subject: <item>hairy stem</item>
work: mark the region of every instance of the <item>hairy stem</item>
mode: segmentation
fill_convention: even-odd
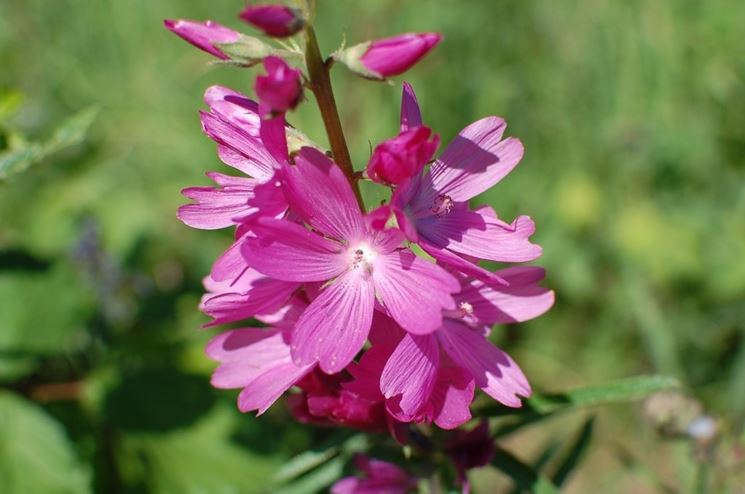
[[[345,174],[352,187],[360,206],[364,210],[364,206],[351,161],[332,89],[329,73],[329,67],[322,58],[313,27],[308,25],[305,29],[306,39],[306,61],[310,82],[310,87],[314,94],[326,129],[333,158]]]

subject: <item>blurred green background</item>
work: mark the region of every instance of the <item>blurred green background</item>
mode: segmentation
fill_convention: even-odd
[[[549,285],[557,291],[556,307],[537,321],[496,331],[494,338],[518,360],[537,390],[559,390],[637,374],[660,373],[677,377],[700,412],[714,417],[721,428],[716,452],[702,459],[688,439],[662,437],[639,405],[600,409],[589,456],[567,485],[566,492],[701,492],[701,462],[712,464],[708,474],[723,492],[744,492],[742,430],[745,417],[745,34],[745,2],[737,0],[397,1],[319,1],[317,29],[324,52],[331,53],[345,35],[350,43],[407,31],[440,31],[445,41],[405,78],[416,88],[426,121],[447,143],[464,125],[489,114],[504,116],[527,149],[521,165],[483,198],[505,218],[527,213],[535,219]],[[165,493],[272,492],[272,473],[289,458],[326,439],[332,432],[294,424],[280,403],[259,419],[235,410],[235,393],[212,390],[207,382],[213,365],[202,353],[203,344],[216,330],[198,330],[207,319],[197,311],[201,279],[230,240],[230,232],[195,232],[175,220],[181,187],[206,184],[204,170],[226,170],[217,160],[214,144],[201,133],[197,113],[205,87],[218,83],[249,92],[255,71],[208,64],[210,58],[161,28],[163,18],[211,19],[250,33],[236,18],[243,1],[134,0],[125,2],[78,0],[3,0],[0,4],[0,170],[17,170],[0,179],[0,487],[4,493],[152,492]],[[337,67],[333,73],[337,97],[356,167],[363,168],[372,143],[396,134],[400,86],[365,82]],[[527,461],[535,457],[539,440],[565,437],[579,417],[566,417],[506,438],[503,446]],[[317,142],[327,142],[311,95],[308,103],[290,118]],[[505,479],[485,468],[477,475],[487,487]]]

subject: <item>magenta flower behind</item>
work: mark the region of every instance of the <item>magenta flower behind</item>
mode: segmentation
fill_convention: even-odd
[[[303,28],[304,23],[304,19],[301,12],[297,9],[291,8],[284,5],[270,4],[262,4],[258,5],[248,5],[240,14],[240,18],[262,31],[269,36],[282,38],[294,35]]]
[[[202,22],[187,20],[164,20],[165,27],[186,41],[200,49],[211,54],[216,57],[222,59],[226,59],[230,58],[216,46],[222,43],[231,43],[237,41],[240,37],[239,33],[219,24],[209,20]]]
[[[399,122],[390,122],[395,136],[376,145],[367,164],[352,165],[329,77],[334,60],[342,62],[367,79],[385,79],[406,72],[443,39],[438,33],[406,34],[340,49],[327,59],[321,58],[309,10],[299,11],[280,5],[247,6],[240,17],[273,38],[304,34],[305,51],[294,40],[271,45],[211,22],[166,21],[166,27],[191,43],[230,64],[246,67],[260,61],[264,63],[252,86],[257,100],[219,85],[207,88],[201,122],[205,134],[217,144],[217,155],[234,173],[207,172],[214,185],[190,187],[181,191],[191,202],[179,208],[178,217],[187,225],[205,230],[233,228],[235,238],[206,275],[200,309],[212,319],[205,327],[242,323],[213,336],[205,351],[218,365],[211,379],[216,388],[239,389],[238,409],[262,414],[284,396],[294,419],[309,425],[352,428],[372,434],[389,434],[397,444],[404,444],[432,466],[456,465],[458,483],[468,489],[466,470],[484,465],[493,453],[486,422],[470,433],[458,433],[439,445],[430,428],[454,430],[474,418],[474,401],[482,392],[496,403],[517,409],[533,390],[517,361],[489,340],[493,325],[525,322],[546,312],[554,303],[554,292],[540,285],[546,273],[541,268],[521,265],[487,269],[480,260],[511,264],[535,260],[543,251],[529,239],[536,227],[528,215],[505,222],[489,205],[471,206],[470,201],[505,178],[521,161],[524,146],[514,137],[504,137],[507,123],[500,117],[488,116],[469,125],[436,157],[440,136],[423,124],[422,111],[412,86],[404,82]],[[410,492],[424,473],[361,456],[356,461],[366,478],[349,477],[336,482],[332,493]],[[315,143],[287,122],[293,109],[303,102],[304,87],[314,94],[326,130],[330,149]],[[388,196],[382,204],[367,204],[358,183],[366,179]],[[466,449],[477,442],[482,453],[471,455]]]

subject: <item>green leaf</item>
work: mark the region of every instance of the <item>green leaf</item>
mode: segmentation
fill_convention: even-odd
[[[492,465],[504,473],[513,480],[518,492],[527,492],[533,494],[554,494],[559,492],[558,488],[547,478],[542,474],[523,462],[507,451],[498,447],[495,456],[492,461]]]
[[[7,392],[0,392],[0,485],[5,494],[74,494],[91,492],[89,471],[76,457],[74,450],[60,425],[39,407],[14,394]]]
[[[148,491],[157,494],[245,494],[266,492],[271,486],[269,473],[278,467],[274,459],[258,455],[239,446],[231,440],[237,421],[243,418],[226,405],[217,407],[191,427],[162,434],[146,433],[125,435],[117,452],[117,465],[127,485],[148,485]]]
[[[40,162],[51,155],[64,149],[81,143],[85,138],[98,112],[98,108],[90,107],[66,119],[54,132],[51,138],[43,143],[23,143],[0,153],[0,179],[4,179],[12,175],[23,171],[32,165]]]
[[[97,115],[99,110],[95,107],[90,107],[79,112],[65,120],[55,131],[51,139],[44,144],[44,149],[45,157],[60,150],[69,147],[82,143],[87,135],[91,126]]]
[[[512,432],[526,425],[543,419],[558,413],[581,409],[594,406],[635,401],[662,390],[680,388],[680,383],[674,378],[657,375],[650,376],[639,376],[617,380],[606,384],[575,389],[560,393],[537,395],[526,401],[523,407],[519,409],[508,408],[496,405],[485,407],[477,411],[477,416],[486,417],[500,417],[513,416],[517,419],[496,429],[495,436],[501,436]]]
[[[584,457],[587,451],[592,436],[595,418],[591,416],[583,425],[576,439],[570,448],[564,459],[555,472],[551,477],[554,484],[558,486],[562,486],[573,470],[575,470]]]
[[[280,482],[286,482],[295,478],[315,468],[333,458],[341,453],[352,453],[364,449],[366,445],[366,440],[364,435],[347,431],[341,431],[323,444],[313,448],[294,457],[285,463],[281,469],[275,474],[275,479]]]
[[[346,460],[340,456],[324,463],[321,467],[316,469],[304,476],[278,490],[272,492],[275,494],[304,494],[317,492],[329,486],[341,477],[343,472],[343,466]]]

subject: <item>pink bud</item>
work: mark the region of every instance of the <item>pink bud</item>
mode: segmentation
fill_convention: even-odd
[[[386,77],[398,75],[409,69],[439,43],[442,37],[439,33],[407,33],[388,38],[372,41],[366,51],[360,59],[361,64],[371,71]]]
[[[367,167],[367,174],[373,181],[386,184],[399,185],[420,171],[425,164],[431,159],[439,144],[439,136],[435,135],[430,140],[431,130],[425,126],[421,126],[401,132],[398,136],[382,142],[374,150]]]
[[[255,92],[260,102],[260,106],[273,113],[282,113],[297,106],[302,96],[301,72],[291,67],[281,58],[274,56],[264,58],[264,66],[268,75],[257,77],[254,87]]]
[[[188,20],[172,20],[168,19],[164,21],[165,27],[177,35],[191,44],[221,59],[229,59],[229,57],[214,45],[224,43],[231,43],[237,41],[240,37],[239,33],[219,24],[209,20],[204,22]]]
[[[305,24],[304,19],[300,11],[283,5],[267,4],[260,5],[250,5],[243,10],[240,15],[241,19],[259,29],[269,36],[276,37],[286,37],[291,36],[301,30]]]

